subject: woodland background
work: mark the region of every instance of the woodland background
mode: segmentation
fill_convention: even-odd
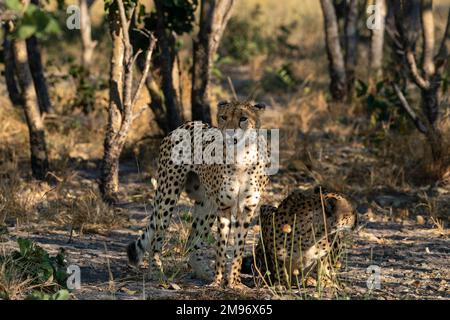
[[[167,0],[163,1],[111,0],[6,0],[0,2],[1,33],[0,62],[0,286],[0,299],[77,299],[244,298],[364,298],[395,299],[450,298],[448,262],[450,252],[448,227],[450,207],[450,109],[449,98],[450,2],[446,0],[399,1],[313,0]],[[318,184],[346,193],[353,200],[363,226],[355,235],[340,274],[344,290],[308,288],[284,294],[263,286],[257,280],[247,279],[253,289],[247,294],[205,288],[205,283],[193,278],[186,264],[185,246],[191,220],[191,202],[183,193],[179,209],[169,229],[164,255],[169,280],[156,283],[145,280],[146,270],[132,271],[126,267],[125,245],[137,236],[151,210],[160,138],[183,122],[193,119],[215,123],[216,102],[234,98],[255,100],[269,105],[262,121],[265,128],[280,128],[280,172],[274,176],[263,202],[277,204],[294,188],[306,189]],[[65,290],[66,264],[77,264],[81,270],[81,290]],[[382,289],[368,290],[366,268],[375,264],[382,268]],[[375,4],[382,8],[379,28],[368,29],[368,6]],[[69,29],[74,12],[81,12],[80,29]],[[257,236],[250,233],[247,249],[249,253]],[[76,11],[66,11],[73,4]]]

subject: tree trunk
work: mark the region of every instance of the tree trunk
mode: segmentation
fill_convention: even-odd
[[[376,0],[375,4],[377,7],[376,13],[378,16],[374,17],[378,23],[376,28],[372,29],[370,51],[370,67],[372,75],[371,78],[377,80],[382,78],[382,63],[383,57],[384,35],[386,22],[387,8],[386,4],[386,0]]]
[[[166,30],[166,25],[163,7],[163,0],[156,0],[154,1],[156,9],[160,14],[157,15],[157,20],[156,33],[158,40],[160,52],[162,89],[164,96],[167,113],[167,125],[170,131],[175,129],[182,123],[178,105],[176,93],[173,82],[173,53],[170,49],[170,40]]]
[[[93,1],[83,0],[79,0],[80,12],[81,17],[80,24],[80,29],[82,44],[82,65],[85,72],[89,73],[90,67],[92,63],[92,59],[93,55],[97,42],[92,40],[91,29],[91,21],[90,17],[89,8],[92,5]]]
[[[44,180],[49,169],[48,159],[46,145],[44,127],[39,108],[38,101],[28,59],[26,40],[17,39],[12,42],[18,81],[21,88],[24,109],[29,131],[31,158],[31,167],[33,177],[39,180]]]
[[[216,53],[224,30],[229,19],[234,0],[202,0],[200,11],[200,28],[197,39],[193,43],[194,48],[193,61],[191,102],[192,106],[192,119],[211,123],[211,114],[208,92],[211,70],[214,61],[214,57]]]
[[[34,83],[36,89],[39,106],[41,113],[54,113],[53,108],[50,99],[47,85],[42,64],[42,60],[40,51],[37,39],[34,35],[26,40],[28,54],[30,67]]]
[[[122,37],[123,31],[119,22],[120,20],[117,4],[113,3],[109,9],[108,19],[112,44],[112,55],[110,61],[111,68],[110,68],[108,120],[108,125],[105,137],[104,146],[104,155],[102,163],[100,190],[105,201],[109,203],[115,202],[119,184],[118,178],[119,166],[119,159],[120,153],[114,140],[119,130],[122,121],[121,108],[121,98],[123,83],[123,69],[124,47]]]
[[[11,42],[8,38],[9,31],[8,30],[9,28],[7,23],[5,23],[4,28],[3,54],[5,68],[4,72],[7,89],[9,97],[13,105],[18,106],[22,106],[23,103],[22,98],[17,85],[15,77],[15,69],[14,54]]]
[[[330,91],[334,100],[343,101],[347,94],[346,88],[347,84],[346,77],[345,65],[341,47],[339,40],[339,33],[337,20],[333,4],[332,4],[331,0],[320,0],[324,21],[327,54],[329,62],[329,71],[331,80],[330,85]]]
[[[358,38],[357,29],[358,7],[358,0],[350,0],[348,3],[348,8],[346,13],[345,26],[345,45],[346,49],[345,58],[346,78],[347,86],[347,95],[351,100],[354,90],[355,76],[355,72],[357,60],[357,42]]]
[[[28,55],[29,62],[32,75],[37,94],[40,109],[41,113],[52,113],[54,112],[49,95],[48,88],[44,73],[44,69],[42,63],[42,59],[40,50],[37,38],[34,35],[26,40]],[[31,3],[39,7],[40,5],[39,0],[31,0]]]
[[[435,71],[434,58],[434,45],[435,41],[434,30],[434,26],[433,11],[432,0],[422,0],[422,10],[421,17],[423,40],[423,60],[422,64],[425,75],[425,77],[429,78],[433,75]]]
[[[440,95],[439,91],[443,72],[446,64],[448,63],[449,53],[447,46],[447,40],[450,34],[450,10],[449,10],[447,23],[442,42],[438,54],[434,57],[434,48],[435,42],[434,29],[434,25],[431,0],[409,0],[399,1],[390,0],[394,10],[395,24],[395,32],[392,32],[397,56],[411,79],[421,91],[421,108],[423,121],[415,121],[416,127],[426,136],[431,149],[432,155],[436,164],[445,166],[444,159],[442,139],[442,134],[436,124],[439,116]],[[416,61],[415,45],[421,30],[423,39],[422,62],[422,68],[419,67]],[[412,109],[405,103],[406,98],[400,99],[405,110]]]
[[[430,82],[430,87],[427,89],[421,89],[422,102],[421,100],[423,111],[429,122],[434,127],[439,114],[439,94],[440,84],[441,80],[439,75],[435,75]],[[434,68],[434,63],[433,66]]]
[[[149,106],[153,113],[157,124],[164,134],[168,134],[170,131],[168,127],[167,120],[168,117],[164,108],[164,98],[156,81],[155,81],[150,75],[146,81],[146,86],[148,91],[150,95],[151,101]]]
[[[117,195],[119,184],[119,158],[125,143],[134,118],[133,110],[139,98],[141,90],[147,78],[150,66],[151,57],[155,44],[155,38],[151,35],[150,44],[146,54],[144,68],[138,85],[133,96],[132,92],[134,63],[137,56],[133,54],[133,49],[129,37],[129,31],[130,21],[128,17],[122,0],[115,0],[109,7],[108,19],[113,47],[110,63],[111,67],[110,72],[110,88],[108,120],[108,125],[104,143],[104,154],[102,162],[100,185],[99,185],[104,201],[108,203],[113,203],[117,202]],[[138,114],[143,110],[142,106]]]

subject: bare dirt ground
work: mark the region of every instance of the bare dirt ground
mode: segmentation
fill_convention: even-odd
[[[359,190],[356,186],[347,190],[358,210],[361,228],[353,236],[340,272],[343,289],[318,292],[312,287],[284,294],[275,294],[255,282],[249,274],[243,280],[252,288],[248,293],[209,289],[206,282],[196,279],[186,264],[187,259],[180,250],[189,230],[188,215],[191,204],[183,193],[178,211],[173,218],[168,234],[163,259],[169,281],[148,281],[146,277],[148,271],[145,267],[138,271],[129,269],[126,264],[125,246],[134,240],[145,225],[151,209],[151,200],[154,194],[150,181],[151,175],[139,171],[136,164],[130,161],[123,164],[121,170],[121,195],[127,201],[119,205],[118,214],[123,215],[125,222],[119,227],[102,232],[85,230],[81,235],[76,229],[70,240],[70,230],[48,223],[8,228],[9,242],[1,244],[7,247],[14,247],[17,236],[30,238],[53,254],[63,247],[70,263],[78,265],[81,269],[82,288],[71,293],[74,299],[269,299],[313,298],[358,299],[450,299],[450,252],[449,231],[445,227],[441,229],[427,215],[427,201],[432,201],[444,218],[449,214],[450,196],[448,186],[433,186],[416,190],[396,191],[374,186],[370,192]],[[347,176],[346,181],[370,162],[370,152],[360,143],[341,143],[328,137],[320,137],[322,169],[330,173],[338,169],[337,179]],[[263,202],[277,204],[294,188],[307,188],[314,184],[313,172],[296,168],[282,167],[279,173],[271,177],[271,183]],[[95,184],[96,171],[94,162],[76,169],[72,182],[79,189],[88,188]],[[369,275],[366,271],[371,264],[381,267],[381,289],[368,290],[366,283]],[[249,234],[246,253],[251,254],[253,244],[256,240],[254,234]],[[213,258],[213,244],[206,254]]]

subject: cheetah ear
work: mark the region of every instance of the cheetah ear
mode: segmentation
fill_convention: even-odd
[[[221,108],[229,104],[229,102],[227,101],[219,101],[217,106],[219,107],[217,108]]]
[[[257,103],[253,105],[253,107],[260,111],[264,111],[266,107],[266,104],[262,103]]]

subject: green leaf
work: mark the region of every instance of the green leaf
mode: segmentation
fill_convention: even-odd
[[[37,10],[32,13],[32,19],[37,26],[37,29],[40,31],[44,30],[48,24],[50,19],[50,18],[46,13],[41,10]]]
[[[19,0],[6,0],[5,4],[7,9],[17,11],[21,11],[22,9],[22,5]]]
[[[368,85],[361,80],[359,79],[357,79],[356,83],[356,87],[357,97],[361,97],[365,95],[367,93],[368,89]]]
[[[68,300],[70,296],[69,291],[65,289],[61,289],[63,290],[60,290],[56,293],[51,296],[50,300]]]
[[[379,93],[380,93],[381,89],[382,90],[384,86],[384,81],[380,81],[376,83],[376,92]]]
[[[50,300],[50,295],[44,293],[39,291],[35,291],[33,292],[24,299],[26,300]]]
[[[59,34],[61,30],[60,29],[59,25],[55,19],[51,18],[50,18],[47,25],[44,30],[45,34]]]
[[[19,244],[19,249],[22,256],[26,256],[32,249],[32,242],[28,239],[20,238],[17,240],[18,246]]]
[[[17,33],[18,37],[22,39],[26,39],[32,36],[36,33],[37,29],[38,28],[34,25],[29,25],[23,24],[25,25],[22,25],[18,28]]]

